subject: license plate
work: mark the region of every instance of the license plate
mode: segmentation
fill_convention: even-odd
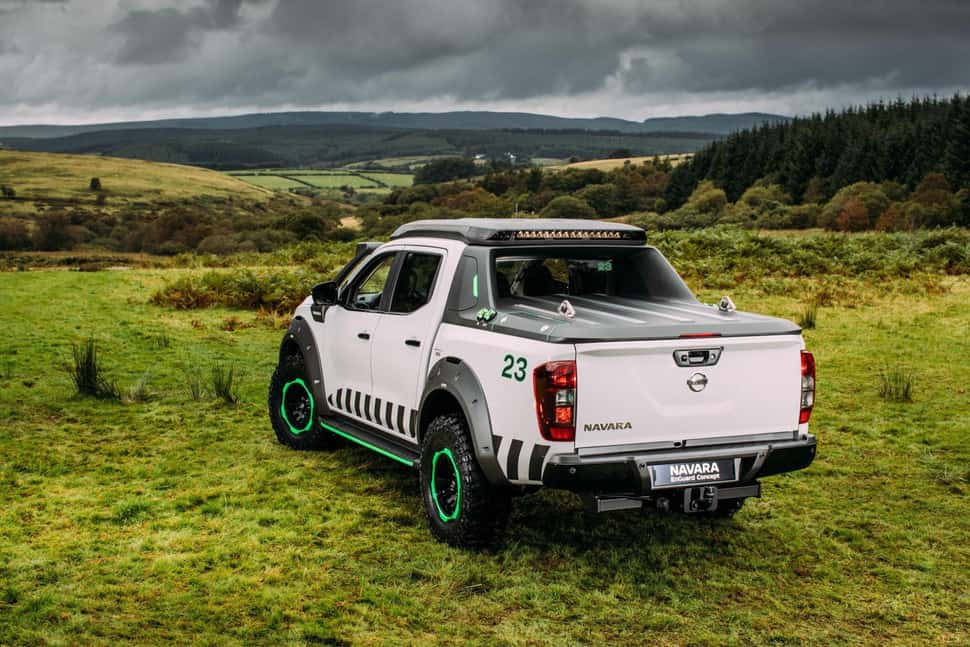
[[[652,484],[655,488],[690,486],[700,484],[731,482],[736,481],[740,459],[729,458],[729,459],[695,461],[656,465],[652,466]]]

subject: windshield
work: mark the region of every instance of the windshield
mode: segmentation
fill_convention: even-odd
[[[514,252],[496,257],[494,262],[497,299],[539,297],[565,298],[569,296],[612,297],[641,300],[669,299],[695,301],[692,293],[663,256],[655,248],[634,248],[588,249],[552,249],[533,252]]]

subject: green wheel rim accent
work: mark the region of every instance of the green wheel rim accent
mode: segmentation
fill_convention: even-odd
[[[282,420],[286,423],[291,433],[295,435],[298,435],[307,431],[312,427],[314,416],[314,399],[312,393],[304,381],[300,378],[296,378],[283,386],[281,397],[280,412]],[[286,398],[288,390],[294,385],[298,385],[305,391],[309,404],[309,413],[306,423],[301,429],[294,426],[287,415],[286,408]]]
[[[460,514],[461,496],[461,481],[460,476],[454,456],[449,448],[445,448],[433,454],[432,463],[432,471],[430,479],[430,484],[432,496],[438,515],[442,522],[446,523],[456,520]],[[437,465],[441,456],[445,456],[450,461],[454,476],[454,482],[456,486],[456,492],[453,511],[449,514],[445,513],[439,500],[436,482],[437,470]]]

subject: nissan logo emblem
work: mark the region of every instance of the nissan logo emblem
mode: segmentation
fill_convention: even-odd
[[[705,389],[709,379],[702,373],[694,373],[687,381],[688,387],[694,392],[699,392]]]

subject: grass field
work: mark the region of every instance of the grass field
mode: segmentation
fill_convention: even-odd
[[[689,152],[684,154],[676,154],[657,156],[647,156],[624,158],[617,158],[590,160],[566,164],[559,168],[596,169],[607,171],[623,166],[627,163],[636,164],[642,164],[653,160],[658,157],[669,161],[674,167],[688,159],[692,156]]]
[[[719,525],[686,518],[623,513],[587,518],[574,496],[549,491],[517,500],[507,541],[491,553],[466,553],[433,542],[425,526],[414,473],[355,446],[331,452],[296,453],[275,443],[265,412],[266,387],[282,332],[243,310],[176,311],[146,304],[153,290],[190,270],[129,270],[96,272],[6,272],[0,278],[0,549],[0,644],[81,644],[140,643],[400,645],[405,644],[571,645],[578,644],[967,644],[970,640],[970,450],[966,435],[970,425],[970,277],[847,284],[836,300],[819,308],[817,328],[804,333],[818,361],[819,391],[811,428],[820,438],[819,458],[808,471],[766,479],[764,498],[750,503],[733,521]],[[103,363],[124,392],[147,374],[149,401],[124,403],[76,397],[66,371],[73,344],[91,336],[100,343]],[[804,308],[811,279],[774,279],[786,285],[743,283],[730,291],[739,307],[795,318]],[[243,375],[238,406],[189,398],[187,374],[232,365]],[[879,399],[879,372],[896,366],[913,371],[914,403],[896,404]],[[724,291],[699,287],[699,297],[712,302]]]
[[[135,202],[183,200],[206,198],[265,201],[271,197],[272,193],[216,171],[194,167],[91,155],[68,155],[0,150],[0,183],[14,188],[18,200],[0,200],[0,212],[34,212],[37,205],[96,207],[98,193],[90,190],[90,179],[96,176],[100,179],[105,202],[100,208],[108,210]]]
[[[267,189],[287,191],[294,189],[310,189],[336,190],[342,187],[349,187],[369,193],[385,194],[395,187],[410,186],[413,182],[413,175],[408,173],[365,172],[348,168],[332,170],[281,169],[269,169],[258,171],[250,171],[228,172],[235,178]]]

